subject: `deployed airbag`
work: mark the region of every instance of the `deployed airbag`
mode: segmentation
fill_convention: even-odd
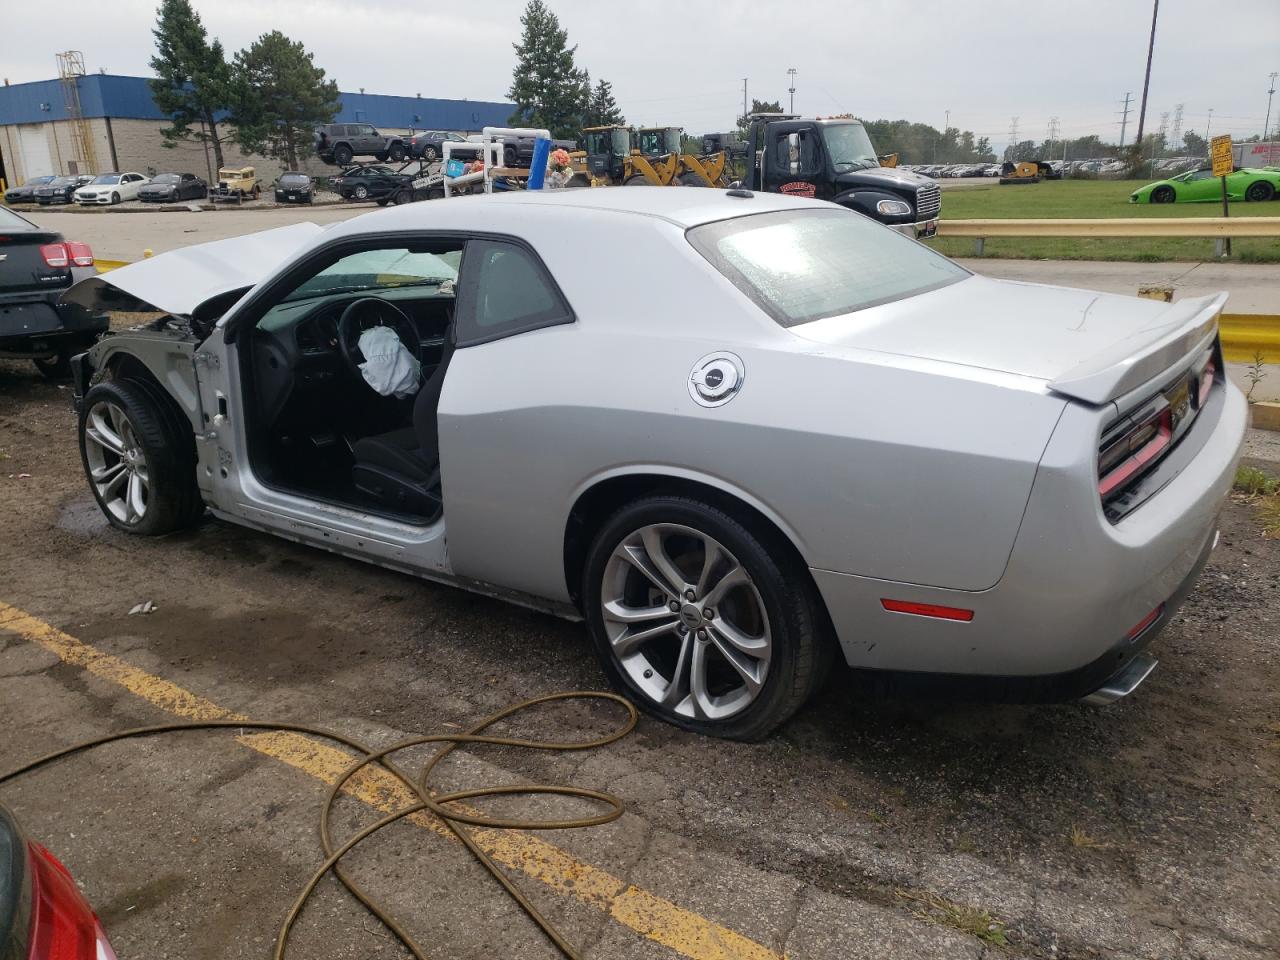
[[[379,325],[366,330],[359,336],[358,345],[365,360],[359,364],[364,379],[379,395],[406,398],[416,394],[421,384],[421,364],[404,345],[393,329]]]

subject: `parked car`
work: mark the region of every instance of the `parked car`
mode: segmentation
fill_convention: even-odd
[[[97,917],[87,902],[67,868],[45,847],[24,835],[12,813],[0,804],[0,956],[7,960],[117,960]]]
[[[36,187],[34,191],[34,199],[38,205],[65,204],[71,203],[75,190],[95,179],[90,175],[70,175],[56,178],[46,184]]]
[[[356,156],[371,156],[380,161],[402,162],[408,154],[408,149],[402,137],[381,134],[373,125],[366,123],[323,124],[315,129],[315,151],[322,161],[342,166],[349,165]]]
[[[163,173],[156,176],[138,191],[138,199],[143,202],[178,202],[191,199],[205,199],[208,194],[208,183],[193,173],[187,173]]]
[[[446,131],[424,131],[410,135],[405,141],[410,157],[433,162],[443,156],[442,144],[448,141],[459,143],[467,143],[466,137],[458,133]]]
[[[301,172],[286,172],[279,177],[274,186],[274,198],[277,203],[312,203],[314,195],[314,182],[310,176]]]
[[[411,190],[414,177],[393,171],[387,167],[379,165],[364,165],[344,170],[340,176],[333,178],[334,187],[343,199],[360,202],[374,200],[383,205],[404,190]]]
[[[1220,178],[1214,176],[1210,167],[1187,172],[1175,177],[1145,185],[1131,194],[1130,203],[1222,202],[1222,190]],[[1226,177],[1229,200],[1263,202],[1273,200],[1280,194],[1280,171],[1249,168],[1242,168],[1234,171]]]
[[[100,204],[107,205],[114,205],[124,201],[136,199],[141,187],[150,181],[140,173],[132,172],[121,173],[112,172],[99,175],[88,184],[77,189],[73,195],[74,202],[84,205]]]
[[[44,229],[14,211],[0,208],[0,357],[33,360],[42,373],[52,378],[65,378],[69,372],[69,358],[73,352],[86,349],[109,327],[106,310],[87,310],[82,306],[58,304],[59,297],[75,282],[96,275],[92,250],[86,243],[67,241],[61,233]]]
[[[980,277],[924,246],[847,209],[781,194],[660,189],[522,191],[449,203],[410,204],[325,226],[306,223],[161,254],[81,283],[66,298],[89,307],[125,294],[184,321],[112,334],[73,362],[81,452],[91,492],[115,528],[154,536],[197,521],[206,503],[220,518],[585,621],[611,682],[650,712],[692,730],[734,738],[760,737],[786,719],[820,686],[832,656],[905,683],[924,675],[994,699],[1110,701],[1133,690],[1155,667],[1146,646],[1171,621],[1216,542],[1216,516],[1233,480],[1248,415],[1244,396],[1226,379],[1217,330],[1225,295],[1165,302]],[[360,335],[387,326],[408,354],[395,383],[366,375]],[[678,309],[654,311],[644,299],[616,295],[660,276]],[[412,393],[414,358],[423,381],[408,408],[384,396],[392,389]],[[305,436],[346,437],[346,443],[296,444]],[[131,373],[99,382],[96,372],[123,366]]]
[[[209,197],[215,201],[229,201],[242,202],[247,199],[257,200],[261,193],[261,182],[252,166],[224,167],[218,170],[218,184]]]
[[[5,204],[26,203],[35,202],[34,193],[35,189],[53,181],[56,177],[52,175],[30,178],[22,185],[8,189],[4,195]]]

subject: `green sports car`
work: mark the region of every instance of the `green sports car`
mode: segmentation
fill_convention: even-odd
[[[1206,168],[1188,172],[1172,178],[1148,184],[1133,192],[1129,198],[1132,203],[1212,202],[1222,200],[1220,179],[1213,176],[1211,169]],[[1280,196],[1280,170],[1269,169],[1241,168],[1226,176],[1229,200],[1268,201]]]

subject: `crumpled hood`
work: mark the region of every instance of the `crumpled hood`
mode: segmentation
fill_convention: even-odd
[[[77,283],[62,296],[61,302],[77,304],[95,310],[119,309],[124,300],[133,299],[175,316],[191,317],[209,300],[237,290],[248,290],[267,277],[320,234],[324,228],[314,223],[303,222],[243,236],[186,247],[160,254]]]
[[[1209,335],[1226,300],[1226,294],[1187,299],[1171,304],[1129,296],[974,276],[929,293],[852,313],[789,328],[795,335],[821,343],[950,362],[1044,380],[1051,389],[1093,403],[1103,403],[1157,375]]]

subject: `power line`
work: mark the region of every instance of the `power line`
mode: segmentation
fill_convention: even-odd
[[[1123,114],[1121,123],[1120,146],[1122,150],[1125,142],[1125,134],[1127,127],[1127,120],[1130,110],[1130,105],[1132,97],[1131,92],[1126,92],[1123,104]]]

